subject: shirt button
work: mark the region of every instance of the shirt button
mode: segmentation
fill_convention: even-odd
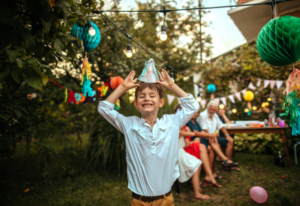
[[[140,129],[137,130],[140,131]]]
[[[153,142],[153,145],[155,145],[155,142]]]

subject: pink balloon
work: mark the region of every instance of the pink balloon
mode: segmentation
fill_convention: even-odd
[[[268,195],[265,189],[259,186],[255,186],[250,189],[250,195],[255,202],[259,203],[263,203],[267,201],[268,197]]]

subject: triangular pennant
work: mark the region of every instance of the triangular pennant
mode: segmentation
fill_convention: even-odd
[[[235,93],[235,96],[239,99],[237,100],[241,101],[241,94],[242,93],[239,92]]]
[[[168,94],[167,93],[168,103],[170,106],[175,98],[175,96]]]
[[[204,110],[206,105],[206,100],[204,99],[200,101],[201,106]]]
[[[231,103],[235,103],[234,95],[229,95],[228,98],[233,102]]]
[[[247,92],[247,89],[245,89],[241,91],[243,95]]]
[[[270,81],[271,80],[264,80],[264,88],[265,88],[269,85]]]
[[[258,79],[258,81],[256,85],[258,87],[259,87],[261,83],[261,79]]]
[[[218,105],[219,105],[220,99],[221,98],[215,98],[214,100],[217,104]]]
[[[76,103],[75,92],[73,91],[68,91],[68,98],[67,103],[69,104],[73,103],[72,104]]]
[[[278,89],[279,89],[283,83],[283,81],[280,80],[276,81],[277,90]]]
[[[251,81],[250,84],[249,83],[248,88],[252,89],[253,90],[257,89],[256,88]]]
[[[226,97],[222,97],[220,98],[224,105],[226,106],[227,102],[226,101]]]
[[[276,80],[271,80],[270,83],[270,87],[273,89],[276,83]]]

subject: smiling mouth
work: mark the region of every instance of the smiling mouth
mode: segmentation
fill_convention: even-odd
[[[142,104],[142,107],[147,108],[148,107],[152,107],[154,105],[152,104],[148,103],[146,104]]]

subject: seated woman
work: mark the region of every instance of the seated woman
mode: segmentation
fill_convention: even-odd
[[[192,155],[198,159],[202,160],[203,167],[205,171],[206,175],[202,184],[201,185],[205,187],[211,185],[212,182],[212,187],[213,186],[218,188],[223,187],[217,183],[211,171],[210,166],[209,160],[206,148],[204,145],[200,144],[200,140],[198,139],[192,142],[191,141],[189,136],[194,136],[195,134],[194,132],[188,131],[187,132],[187,127],[183,127],[180,131],[179,136],[185,138],[185,143],[184,148],[185,152],[186,152]],[[196,183],[199,187],[200,168],[193,176],[192,183],[194,187],[194,191],[197,186],[195,185]],[[175,106],[175,111],[179,111],[181,110],[181,106],[179,104]],[[179,156],[179,168],[181,159]],[[181,170],[180,173],[181,175]]]
[[[225,156],[220,147],[217,141],[218,133],[210,133],[203,131],[202,130],[196,119],[199,116],[200,110],[194,116],[187,124],[187,129],[194,132],[196,134],[193,136],[191,136],[191,141],[196,140],[194,139],[200,138],[201,144],[205,145],[207,149],[208,148],[211,147],[212,151],[209,157],[210,168],[212,169],[212,168],[214,161],[215,155],[214,157],[214,152],[220,157],[223,162],[223,167],[225,168],[234,167],[238,166],[238,163],[236,163],[230,160]]]
[[[178,157],[179,165],[180,177],[179,175],[178,181],[182,183],[187,181],[192,177],[191,183],[192,183],[195,194],[194,197],[198,200],[205,200],[210,199],[208,195],[201,194],[202,191],[199,184],[200,171],[201,167],[200,167],[202,163],[201,160],[191,155],[184,150],[185,146],[185,141],[184,136],[179,136],[179,141],[178,145],[179,149]],[[181,105],[179,104],[175,106],[174,113],[176,113],[176,111],[180,111],[181,107]]]

